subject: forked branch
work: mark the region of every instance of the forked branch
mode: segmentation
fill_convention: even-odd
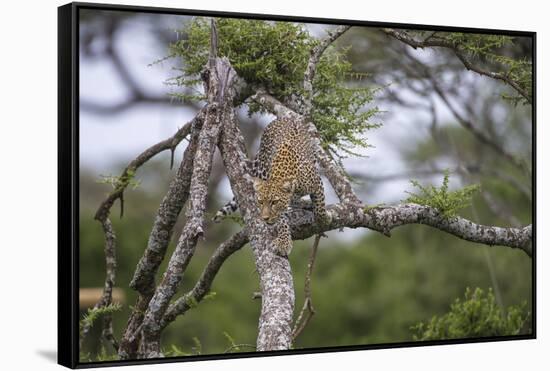
[[[116,237],[110,220],[107,218],[102,221],[102,227],[105,238],[104,249],[106,273],[102,295],[98,302],[94,305],[93,309],[97,309],[109,306],[112,302],[112,293],[115,282],[117,262],[116,257]],[[112,330],[112,317],[110,313],[104,314],[103,323],[103,328],[102,332],[105,339],[111,343],[116,350],[118,350],[118,343],[114,337]],[[79,345],[80,350],[84,340],[88,334],[91,327],[91,322],[86,322],[81,330]]]
[[[109,215],[111,207],[118,198],[121,202],[121,217],[123,214],[123,193],[129,184],[129,180],[134,172],[153,157],[166,150],[171,150],[171,169],[173,165],[173,157],[175,149],[180,142],[188,135],[194,122],[194,119],[183,126],[171,137],[155,144],[144,151],[128,164],[119,177],[119,181],[115,188],[100,205],[95,215],[95,219],[101,221],[105,220]]]
[[[304,110],[303,115],[309,118],[311,116],[313,93],[313,83],[316,72],[317,66],[324,52],[332,43],[344,33],[352,27],[344,25],[343,26],[339,26],[328,32],[327,36],[319,41],[319,42],[311,51],[309,60],[304,75],[304,80],[303,84],[304,92]]]
[[[467,69],[491,78],[503,81],[515,90],[530,104],[532,104],[532,100],[531,95],[506,73],[488,71],[479,66],[475,65],[470,59],[467,54],[454,43],[445,39],[434,37],[428,38],[422,41],[416,39],[406,32],[388,28],[382,29],[385,34],[394,38],[416,49],[419,48],[423,49],[429,47],[439,47],[451,50]]]

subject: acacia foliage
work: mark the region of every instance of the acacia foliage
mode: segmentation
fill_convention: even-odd
[[[228,58],[240,77],[244,79],[249,89],[239,103],[245,103],[249,114],[266,112],[262,106],[245,99],[258,88],[263,88],[276,98],[284,102],[297,102],[298,107],[304,96],[303,80],[311,51],[320,41],[311,35],[305,25],[291,22],[273,22],[257,20],[222,19],[216,19],[218,32],[218,54]],[[351,149],[359,147],[368,147],[364,134],[367,130],[379,127],[379,123],[372,121],[378,112],[378,107],[370,105],[378,88],[353,85],[350,81],[360,79],[365,75],[354,72],[351,64],[347,58],[347,49],[330,46],[325,52],[318,63],[313,84],[313,100],[312,118],[320,134],[323,146],[334,153],[357,154]],[[191,95],[175,94],[175,96],[184,99],[200,100],[204,99],[200,86],[201,82],[200,74],[208,58],[210,31],[209,20],[198,17],[185,24],[180,33],[186,36],[170,45],[170,56],[181,59],[181,67],[177,69],[179,74],[170,80],[173,85],[195,88],[196,93]]]
[[[412,328],[415,333],[413,336],[414,340],[433,340],[456,339],[471,337],[503,336],[518,335],[522,332],[530,316],[529,312],[525,311],[526,304],[509,307],[505,309],[498,306],[493,292],[490,288],[486,295],[480,287],[473,290],[467,288],[462,301],[458,297],[452,305],[449,312],[441,316],[435,316],[427,323],[421,322]]]
[[[456,216],[458,211],[470,205],[473,195],[479,191],[480,187],[476,184],[467,186],[453,191],[449,191],[449,184],[450,172],[446,168],[444,175],[442,184],[439,188],[432,185],[424,186],[415,180],[411,180],[411,184],[421,192],[418,194],[406,191],[410,195],[406,201],[409,202],[432,207],[438,209],[445,218],[451,218]]]

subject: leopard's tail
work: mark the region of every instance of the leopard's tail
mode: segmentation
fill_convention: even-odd
[[[232,200],[227,203],[221,208],[217,211],[215,215],[212,219],[215,223],[219,223],[222,220],[227,216],[237,211],[238,210],[238,206],[236,201],[234,197]]]

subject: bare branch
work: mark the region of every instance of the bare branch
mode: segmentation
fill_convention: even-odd
[[[416,170],[407,171],[400,173],[395,173],[379,175],[373,175],[365,174],[357,172],[353,172],[349,173],[349,176],[355,179],[363,181],[372,182],[382,182],[414,178],[415,177],[419,177],[435,175],[443,174],[445,170],[437,169],[420,169]],[[452,169],[451,172],[455,172]]]
[[[112,301],[112,295],[113,287],[115,283],[117,262],[116,261],[116,237],[110,220],[107,218],[101,222],[105,240],[104,250],[106,267],[106,274],[102,296],[98,302],[94,305],[94,309],[109,306]],[[112,342],[113,346],[118,346],[112,335],[112,327],[111,314],[106,314],[104,317],[104,328],[103,332],[107,340]],[[88,334],[91,327],[91,323],[86,323],[83,327],[80,338],[80,350],[84,340]],[[109,336],[109,328],[110,330],[110,336]]]
[[[184,314],[188,310],[201,301],[209,291],[216,275],[227,258],[244,246],[248,241],[248,235],[242,230],[234,235],[219,246],[211,257],[203,271],[199,279],[191,291],[178,299],[168,307],[164,316],[161,321],[161,328],[165,327],[171,322],[175,320],[177,316]]]
[[[174,107],[174,100],[165,94],[153,95],[139,83],[140,79],[135,74],[131,73],[131,69],[125,61],[116,44],[117,37],[117,33],[121,26],[120,18],[106,16],[105,26],[101,29],[104,33],[106,43],[102,55],[112,64],[114,71],[129,92],[128,97],[121,101],[107,104],[91,101],[85,98],[80,98],[79,108],[83,111],[88,111],[95,115],[110,116],[117,114],[134,107],[139,104],[162,105],[170,106]],[[90,47],[91,39],[83,38],[90,41],[83,41],[83,51],[84,55],[89,55],[92,53]],[[195,102],[186,102],[187,106],[198,110],[201,107]]]
[[[462,127],[469,131],[477,140],[486,145],[519,169],[528,175],[529,175],[529,170],[523,161],[507,151],[503,146],[480,129],[479,125],[471,119],[468,119],[459,112],[449,98],[448,94],[444,91],[432,73],[429,67],[419,60],[409,52],[405,51],[404,55],[416,65],[420,71],[416,72],[411,72],[427,80],[426,85],[429,83],[440,98]],[[407,69],[411,70],[411,67],[404,63],[401,65]],[[473,110],[470,107],[466,106],[466,110],[471,112]]]
[[[117,186],[100,205],[95,215],[95,219],[101,221],[106,219],[114,202],[122,197],[125,190],[129,183],[128,181],[123,181],[129,179],[129,172],[134,172],[153,157],[163,151],[168,149],[172,151],[172,157],[174,151],[177,146],[189,133],[193,124],[200,115],[199,113],[194,119],[183,126],[171,137],[160,142],[148,148],[128,164],[121,174],[119,178],[121,180]],[[123,214],[122,207],[121,208],[121,215]]]
[[[311,286],[311,279],[315,260],[321,235],[316,235],[312,246],[306,273],[304,288],[304,298],[305,296],[304,304],[296,321],[293,330],[293,343],[307,325],[315,313],[312,301]],[[303,320],[303,316],[307,310],[307,315]]]
[[[472,121],[467,119],[458,112],[434,78],[430,76],[430,80],[434,89],[444,103],[462,126],[470,132],[482,143],[486,144],[496,152],[505,158],[521,170],[528,173],[524,163],[515,156],[506,151],[500,144],[493,140],[481,130]]]
[[[116,102],[107,104],[91,101],[85,98],[80,98],[79,108],[83,111],[87,111],[95,115],[111,116],[132,108],[139,104],[162,105],[170,106],[174,107],[174,100],[165,94],[160,94],[156,95],[152,94],[140,84],[139,79],[126,62],[124,57],[120,54],[120,50],[116,44],[117,40],[117,34],[123,25],[120,18],[114,17],[106,16],[104,26],[100,28],[106,42],[101,54],[112,66],[116,75],[124,85],[129,94],[126,99]],[[92,39],[84,37],[85,41],[82,46],[84,55],[89,56],[94,54],[90,46]],[[197,109],[201,107],[195,102],[187,102],[187,106]]]
[[[103,326],[102,337],[110,343],[115,351],[118,352],[119,348],[119,344],[114,335],[113,328],[112,314],[108,314],[104,317]]]
[[[215,18],[211,18],[210,42],[210,52],[209,57],[211,61],[213,61],[217,58],[218,48],[218,33]]]
[[[143,96],[132,96],[122,101],[106,104],[96,102],[83,98],[80,99],[79,107],[82,112],[88,112],[95,115],[112,118],[115,115],[124,113],[124,111],[134,108],[139,105],[154,106],[162,105],[166,108],[175,108],[180,106],[175,104],[178,102],[175,98],[165,94],[156,96],[151,95]],[[201,108],[199,104],[195,102],[190,102],[186,101],[185,103],[187,107],[197,110]]]
[[[398,31],[394,29],[390,29],[386,28],[381,30],[387,35],[407,44],[415,49],[420,48],[422,49],[428,47],[440,47],[450,49],[464,65],[467,69],[491,78],[503,81],[514,89],[532,105],[532,99],[528,92],[521,88],[517,82],[510,78],[508,74],[487,71],[471,62],[463,51],[453,43],[445,39],[429,37],[422,41],[416,40],[404,31]]]
[[[325,38],[321,39],[319,43],[311,50],[311,54],[304,75],[304,80],[303,84],[304,90],[304,111],[303,113],[305,117],[311,117],[313,93],[313,83],[316,71],[316,67],[320,60],[322,55],[329,45],[331,44],[344,33],[351,28],[351,26],[343,25],[337,27],[329,32]]]

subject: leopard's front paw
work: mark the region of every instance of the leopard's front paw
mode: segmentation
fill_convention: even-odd
[[[277,255],[284,257],[288,257],[292,249],[292,243],[286,244],[288,243],[282,244],[275,243],[274,248],[274,253]]]
[[[331,224],[332,220],[332,214],[328,211],[326,211],[317,216],[316,221],[319,224],[323,226],[327,226]]]

